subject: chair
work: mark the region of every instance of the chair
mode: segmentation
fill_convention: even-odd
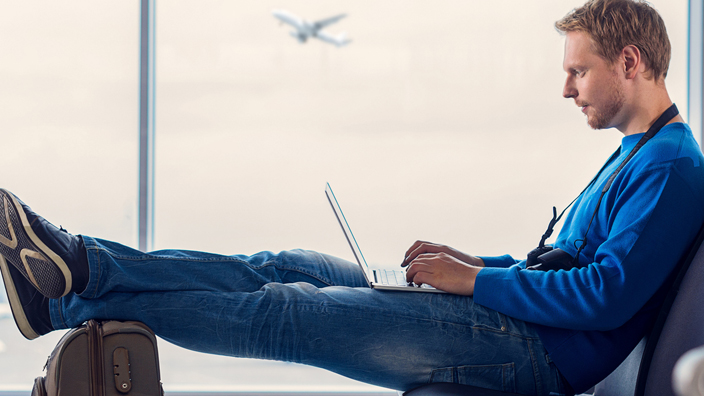
[[[675,366],[673,376],[673,386],[677,393],[682,396],[704,396],[704,345],[688,352],[679,359]]]
[[[704,244],[704,226],[700,231],[688,255],[680,265],[652,328],[620,366],[594,387],[594,396],[675,396],[672,386],[672,375],[675,364],[680,357],[688,351],[704,344],[704,308],[700,307],[704,299]],[[439,383],[433,383],[405,392],[403,396],[521,396],[516,394],[478,388],[466,385]]]

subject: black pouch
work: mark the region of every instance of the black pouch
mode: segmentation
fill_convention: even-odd
[[[536,248],[531,251],[527,254],[527,259],[526,268],[532,267],[541,263],[538,259],[538,257],[553,250],[554,249],[552,245],[544,245]]]
[[[556,249],[548,245],[546,245],[535,249],[528,254],[526,269],[531,270],[548,271],[552,270],[556,271],[561,270],[569,270],[575,267],[573,256],[563,250],[558,248]]]
[[[546,245],[545,242],[552,234],[554,226],[561,218],[567,209],[572,205],[573,201],[557,217],[556,207],[553,207],[553,216],[546,231],[543,235],[538,246],[527,254],[526,269],[531,270],[547,271],[569,270],[575,267],[575,261],[573,257],[562,249],[555,248],[551,245]]]

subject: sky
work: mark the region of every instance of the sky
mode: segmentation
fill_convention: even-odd
[[[461,0],[419,1],[286,1],[168,0],[156,4],[155,234],[154,249],[181,248],[232,254],[303,247],[353,259],[324,195],[325,182],[330,182],[368,261],[387,267],[398,266],[406,249],[417,239],[441,242],[472,254],[491,255],[510,253],[519,258],[536,245],[550,218],[553,204],[561,209],[576,196],[622,139],[616,130],[592,131],[573,102],[560,97],[565,76],[562,66],[563,37],[554,30],[554,22],[583,1],[571,0],[466,2]],[[27,0],[20,2],[0,0],[0,136],[3,148],[1,186],[10,189],[42,215],[73,232],[117,241],[133,247],[137,245],[137,199],[139,2],[96,0]],[[686,117],[687,1],[651,1],[663,16],[674,48],[667,84],[672,97]],[[340,49],[315,40],[300,45],[271,14],[272,9],[284,9],[312,21],[345,12],[348,16],[327,29],[333,35],[345,30],[353,43]],[[11,355],[0,353],[0,364]]]

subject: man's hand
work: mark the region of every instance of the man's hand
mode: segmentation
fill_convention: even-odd
[[[473,296],[476,275],[484,264],[481,259],[458,251],[445,245],[434,244],[429,242],[417,241],[407,252],[402,266],[409,266],[406,275],[407,281],[411,281],[417,284],[428,284],[436,288],[450,293]]]
[[[446,245],[437,244],[425,241],[416,241],[407,251],[401,266],[404,267],[408,265],[421,254],[432,253],[444,253],[458,260],[473,266],[484,267],[483,259],[466,254]]]

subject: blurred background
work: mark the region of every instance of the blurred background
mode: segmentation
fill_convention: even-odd
[[[623,137],[617,130],[592,131],[573,101],[562,98],[564,40],[552,25],[583,0],[498,0],[490,2],[397,0],[373,1],[314,0],[282,1],[171,0],[156,2],[156,52],[154,249],[170,248],[191,249],[230,254],[303,247],[353,259],[324,194],[325,181],[331,183],[369,263],[396,268],[408,247],[417,239],[440,242],[473,254],[522,256],[537,243],[550,218],[553,204],[561,209],[579,193]],[[75,0],[0,0],[0,185],[12,191],[48,219],[72,232],[113,240],[137,248],[139,73],[139,1]],[[371,390],[375,389],[318,369],[291,364],[218,357],[186,351],[162,341],[160,345],[163,383],[166,390]],[[29,343],[15,329],[3,292],[0,298],[0,391],[28,390],[62,332],[56,332]],[[651,0],[665,20],[674,50],[666,85],[687,120],[687,0]],[[282,8],[312,22],[345,12],[347,17],[325,29],[333,35],[345,31],[352,42],[341,49],[315,39],[301,45],[270,12]]]

